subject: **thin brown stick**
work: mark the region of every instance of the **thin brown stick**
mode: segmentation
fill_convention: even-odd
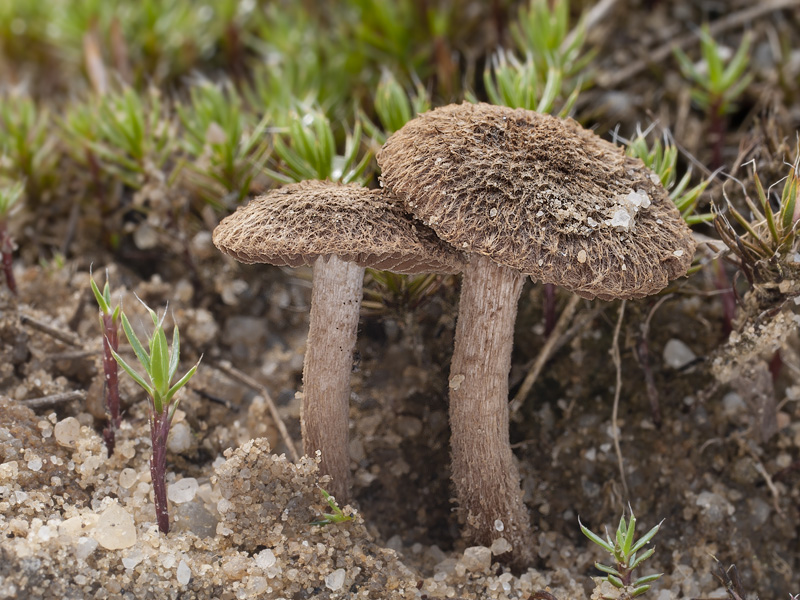
[[[43,356],[44,359],[52,361],[73,360],[77,360],[99,356],[103,352],[99,349],[80,349],[78,350],[61,352],[49,354]]]
[[[233,380],[247,387],[260,394],[264,399],[269,409],[271,415],[293,461],[296,462],[299,460],[299,455],[283,420],[279,413],[275,404],[265,386],[256,380],[234,367],[228,361],[221,361],[213,366]]]
[[[661,416],[659,394],[655,382],[652,367],[650,360],[649,344],[648,339],[651,321],[655,313],[662,304],[673,295],[668,294],[661,297],[650,310],[640,330],[640,334],[638,342],[636,346],[636,353],[639,360],[640,366],[644,373],[647,393],[649,399],[653,421],[657,428],[661,426]]]
[[[74,333],[61,329],[55,327],[27,315],[20,314],[20,322],[24,325],[26,325],[60,341],[73,346],[81,347],[80,339]]]
[[[624,471],[623,457],[621,451],[619,437],[620,437],[617,423],[622,381],[622,377],[621,360],[619,346],[619,336],[626,306],[626,300],[623,300],[620,306],[618,319],[615,327],[612,348],[612,357],[616,370],[616,380],[614,400],[612,412],[612,432],[615,450],[617,457],[622,483],[626,498],[629,498],[629,492]]]
[[[21,400],[20,403],[32,409],[51,407],[71,401],[83,401],[86,397],[86,392],[82,390],[67,392],[46,396]]]
[[[562,312],[544,344],[541,348],[530,370],[527,374],[510,405],[509,409],[512,414],[519,410],[547,361],[554,352],[556,343],[561,339],[563,333],[573,316],[580,300],[579,296],[573,294]]]
[[[700,38],[694,31],[685,35],[673,39],[661,46],[646,53],[646,58],[634,62],[628,66],[617,70],[604,76],[598,77],[598,84],[607,89],[614,89],[624,82],[636,76],[650,65],[661,63],[669,57],[675,48],[684,49],[698,42]],[[775,11],[800,6],[800,0],[768,0],[764,2],[756,3],[751,7],[718,19],[708,27],[712,36],[723,32],[747,24],[760,17]]]

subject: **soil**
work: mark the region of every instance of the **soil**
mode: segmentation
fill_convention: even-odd
[[[264,397],[229,376],[228,362],[266,387],[296,445],[300,443],[299,398],[310,292],[310,271],[239,265],[221,256],[211,244],[209,231],[150,230],[167,251],[138,248],[129,230],[118,254],[108,255],[96,241],[96,221],[77,224],[79,250],[64,262],[39,263],[37,243],[26,246],[22,227],[17,238],[21,249],[14,266],[20,295],[0,285],[0,598],[320,598],[550,598],[579,600],[597,597],[594,562],[609,559],[579,531],[578,519],[595,531],[614,530],[623,511],[634,511],[642,533],[664,520],[643,573],[663,573],[646,598],[781,598],[800,593],[800,347],[791,303],[772,330],[747,322],[745,314],[734,325],[751,337],[728,344],[730,326],[708,269],[683,281],[667,295],[628,304],[581,301],[572,322],[577,326],[546,364],[527,399],[512,416],[511,438],[535,532],[537,561],[526,572],[508,572],[489,548],[469,547],[460,537],[448,466],[447,376],[457,309],[458,279],[446,276],[420,304],[362,316],[352,382],[350,451],[355,501],[342,509],[353,520],[321,526],[310,524],[328,511],[314,459],[292,462]],[[109,458],[103,440],[102,338],[89,282],[90,267],[97,277],[107,269],[114,299],[120,298],[136,328],[146,319],[133,294],[160,311],[169,302],[165,325],[180,324],[183,370],[203,355],[200,370],[182,394],[167,457],[172,531],[163,536],[156,527],[148,462],[151,448],[145,398],[129,377],[121,377],[124,416],[115,453]],[[625,116],[606,110],[604,118],[629,124],[642,117],[646,105],[685,134],[689,149],[702,156],[708,149],[693,133],[702,129],[695,113],[680,118],[680,101],[658,102],[671,88],[650,71],[613,94],[600,88],[586,95],[587,101],[613,100]],[[676,15],[671,3],[638,4],[636,14],[617,6],[592,35],[608,40],[611,26],[622,29],[614,44],[653,47],[707,14]],[[528,281],[520,302],[510,383],[515,394],[545,341],[542,286]],[[618,47],[600,60],[607,73],[632,52]],[[725,156],[730,158],[745,135],[732,125]],[[783,107],[787,132],[798,126],[797,108]],[[616,452],[612,409],[617,392],[620,458]],[[568,293],[556,292],[557,313],[568,303]],[[616,343],[622,359],[618,373],[611,356]],[[797,28],[797,14],[780,25]],[[620,335],[614,331],[624,305]],[[50,232],[56,240],[67,224]]]

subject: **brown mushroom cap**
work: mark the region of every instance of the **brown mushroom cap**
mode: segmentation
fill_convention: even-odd
[[[403,273],[457,273],[463,268],[463,260],[459,253],[446,245],[428,228],[410,218],[402,208],[383,199],[380,190],[370,190],[356,184],[345,185],[324,181],[305,181],[277,189],[255,199],[224,219],[213,231],[213,242],[220,250],[245,263],[265,263],[281,266],[311,265],[320,256],[336,255],[341,259],[361,266]]]
[[[643,297],[661,290],[670,280],[685,274],[691,263],[695,246],[689,229],[656,176],[638,159],[627,157],[621,148],[582,128],[578,123],[526,110],[489,105],[467,103],[442,107],[418,116],[390,137],[377,156],[386,189],[404,202],[409,211],[437,232],[440,238],[466,252],[479,253],[544,282],[557,284],[586,297],[606,299]]]

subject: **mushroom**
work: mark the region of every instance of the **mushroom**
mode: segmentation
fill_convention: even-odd
[[[278,266],[313,266],[313,279],[309,329],[303,373],[302,434],[305,454],[321,453],[320,472],[332,477],[329,492],[341,502],[350,500],[350,482],[348,444],[348,412],[353,349],[355,344],[365,267],[404,273],[457,273],[463,265],[460,253],[442,243],[431,230],[412,220],[400,206],[386,202],[381,196],[381,191],[323,181],[305,181],[275,190],[255,199],[224,219],[214,230],[213,242],[223,252],[244,263],[267,263]]]
[[[442,239],[467,254],[469,263],[464,273],[449,383],[453,480],[469,540],[488,546],[502,536],[513,546],[509,561],[524,565],[531,557],[533,546],[528,513],[522,500],[518,471],[512,459],[508,429],[508,378],[517,303],[526,274],[541,282],[558,284],[586,298],[638,298],[660,291],[672,279],[686,274],[695,248],[688,228],[657,178],[643,163],[574,122],[522,109],[468,103],[442,107],[418,116],[389,138],[377,156],[385,189]]]

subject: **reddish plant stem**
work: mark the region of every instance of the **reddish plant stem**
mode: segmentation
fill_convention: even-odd
[[[11,237],[7,230],[7,225],[4,221],[0,221],[0,253],[2,253],[2,262],[6,280],[9,290],[15,295],[17,295],[17,287],[13,272],[13,267],[12,263],[13,257],[13,246]]]
[[[119,428],[121,423],[119,390],[118,383],[118,365],[112,354],[111,350],[118,352],[119,341],[118,336],[118,325],[111,314],[102,314],[101,318],[104,330],[103,357],[105,406],[109,416],[107,425],[103,431],[103,437],[110,457],[114,453],[116,432]]]
[[[719,169],[723,164],[723,152],[725,140],[725,124],[726,119],[722,113],[722,99],[720,98],[712,102],[710,109],[709,138],[712,144],[712,156],[710,168],[713,170]]]
[[[150,461],[151,478],[153,487],[156,516],[159,529],[162,533],[168,534],[170,527],[165,479],[166,473],[166,447],[170,424],[168,408],[162,413],[158,413],[151,407],[150,423],[152,446],[152,455]]]

